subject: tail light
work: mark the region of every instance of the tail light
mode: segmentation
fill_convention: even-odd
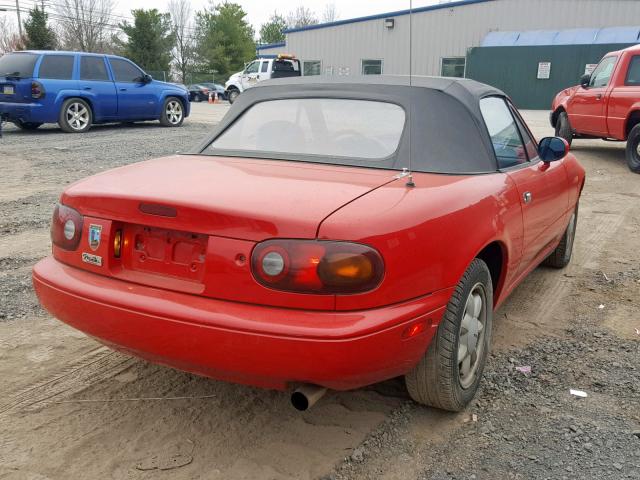
[[[45,95],[45,91],[44,87],[41,83],[36,81],[32,81],[31,84],[31,95],[33,99],[40,99],[44,97]]]
[[[259,283],[274,289],[295,292],[328,294],[359,293],[371,290],[378,286],[384,274],[384,266],[382,258],[376,250],[368,246],[351,242],[279,239],[262,242],[254,248],[251,261],[253,275]]]
[[[51,239],[53,244],[63,249],[72,251],[76,249],[81,239],[83,223],[83,218],[79,212],[71,208],[61,204],[57,204],[54,210],[51,228]]]

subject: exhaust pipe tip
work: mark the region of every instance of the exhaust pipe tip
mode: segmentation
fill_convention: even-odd
[[[305,411],[312,407],[319,399],[323,397],[327,390],[326,388],[314,385],[303,385],[294,391],[291,396],[291,402],[294,408],[300,411]]]

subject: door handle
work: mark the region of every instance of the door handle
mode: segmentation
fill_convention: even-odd
[[[602,94],[597,94],[596,96],[596,100],[601,100],[602,96]]]
[[[527,191],[528,192],[524,192],[523,196],[523,200],[526,205],[532,201],[532,196],[531,192]]]
[[[124,88],[120,88],[119,91],[125,91],[128,89]]]
[[[87,90],[92,90],[92,87],[86,86],[82,89]]]

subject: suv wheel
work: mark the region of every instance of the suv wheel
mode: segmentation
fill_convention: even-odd
[[[89,129],[92,123],[92,110],[87,102],[79,98],[72,98],[67,100],[63,103],[58,122],[61,129],[66,132],[71,133],[84,133]]]
[[[170,97],[165,100],[160,118],[160,122],[163,126],[174,127],[178,127],[183,123],[184,117],[184,109],[181,101],[175,97]]]
[[[237,98],[240,94],[239,90],[233,89],[229,91],[228,96],[228,100],[230,104],[233,104]]]
[[[15,125],[18,127],[23,130],[35,130],[40,127],[43,123],[15,121]]]
[[[636,173],[640,173],[640,124],[637,124],[631,131],[628,136],[626,150],[626,154],[628,165],[631,171]]]
[[[450,411],[461,411],[473,398],[477,392],[490,347],[493,309],[493,289],[489,270],[485,262],[475,258],[464,274],[455,289],[444,313],[436,334],[422,359],[405,377],[406,387],[412,399],[418,403]]]
[[[558,116],[556,123],[555,130],[555,135],[564,139],[571,145],[573,138],[573,132],[569,120],[568,116],[566,112],[561,112]]]

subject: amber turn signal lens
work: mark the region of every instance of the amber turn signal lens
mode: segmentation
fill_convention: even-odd
[[[120,258],[121,254],[122,238],[122,230],[118,230],[115,232],[113,245],[114,249],[114,257],[116,258]]]
[[[351,286],[369,282],[372,278],[374,274],[374,267],[371,259],[365,255],[360,253],[334,253],[325,256],[320,262],[318,266],[318,275],[325,285],[342,286]]]

